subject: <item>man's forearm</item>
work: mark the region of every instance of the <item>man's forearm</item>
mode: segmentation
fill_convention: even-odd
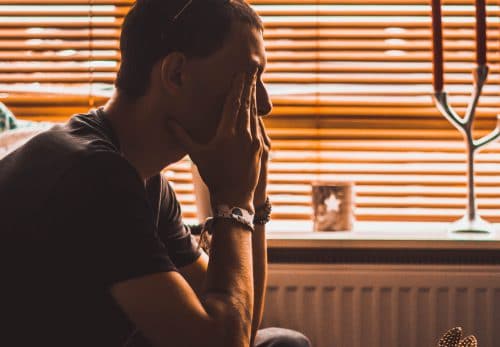
[[[220,307],[221,302],[227,308],[234,319],[235,326],[226,327],[225,331],[236,332],[235,336],[231,336],[228,346],[248,346],[251,338],[251,330],[254,301],[252,251],[252,233],[237,223],[228,220],[220,219],[215,223],[211,245],[210,257],[204,290],[205,298],[215,304],[214,308]]]
[[[264,308],[265,293],[267,280],[267,245],[265,231],[265,225],[255,225],[255,230],[252,236],[253,271],[254,289],[254,303],[252,324],[251,347],[253,345],[257,330],[258,330],[261,322]]]

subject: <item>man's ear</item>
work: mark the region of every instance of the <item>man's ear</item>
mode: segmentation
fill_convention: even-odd
[[[174,52],[169,54],[163,58],[160,65],[161,83],[163,88],[164,88],[172,94],[176,95],[183,84],[183,75],[185,67],[187,60],[184,54],[178,52]]]

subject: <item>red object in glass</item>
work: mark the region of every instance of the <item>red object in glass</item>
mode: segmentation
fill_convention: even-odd
[[[433,83],[435,92],[441,92],[443,89],[443,48],[442,25],[441,0],[432,0],[432,16],[433,58]]]
[[[485,0],[476,0],[476,27],[475,25],[476,33],[476,61],[478,65],[485,65],[487,61],[486,58],[487,49],[486,32],[486,9]]]

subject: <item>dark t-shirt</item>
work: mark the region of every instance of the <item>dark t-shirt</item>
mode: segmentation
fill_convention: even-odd
[[[135,169],[120,153],[119,144],[110,124],[104,117],[100,109],[86,114],[74,116],[69,122],[38,135],[23,146],[0,161],[0,250],[1,257],[0,312],[0,346],[104,346],[108,347],[128,345],[135,328],[114,301],[109,290],[114,283],[158,272],[171,271],[194,262],[199,256],[194,239],[182,221],[180,207],[173,190],[162,175],[153,176],[145,185]]]

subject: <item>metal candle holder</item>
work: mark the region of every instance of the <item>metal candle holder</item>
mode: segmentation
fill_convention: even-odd
[[[452,224],[449,229],[450,232],[455,233],[465,232],[472,233],[494,233],[495,230],[491,224],[481,218],[477,212],[478,211],[475,194],[474,171],[474,159],[475,153],[500,137],[500,115],[498,115],[496,128],[488,134],[479,139],[475,140],[472,134],[476,108],[483,86],[487,78],[488,72],[488,65],[479,65],[473,73],[474,81],[472,99],[468,107],[464,118],[460,117],[452,108],[449,104],[447,98],[447,93],[444,91],[437,91],[434,95],[434,100],[438,109],[445,118],[456,128],[460,131],[464,138],[466,146],[467,156],[467,208],[465,216]]]

